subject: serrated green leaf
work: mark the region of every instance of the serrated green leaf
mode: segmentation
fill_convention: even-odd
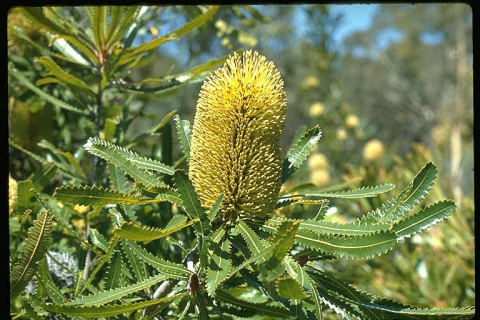
[[[222,202],[224,197],[223,193],[221,193],[217,198],[210,209],[209,210],[207,214],[209,220],[211,221],[216,218],[217,213],[218,213]]]
[[[385,192],[392,190],[395,186],[392,184],[383,184],[378,186],[368,187],[362,187],[357,189],[349,190],[334,192],[314,193],[310,193],[297,195],[285,196],[280,198],[280,200],[291,199],[296,202],[305,201],[314,200],[321,200],[324,198],[334,198],[353,199],[369,197],[373,197]]]
[[[391,250],[397,241],[396,236],[393,232],[383,231],[366,235],[354,236],[334,236],[321,234],[306,230],[299,230],[296,235],[296,242],[312,250],[316,250],[342,258],[357,259],[364,259],[383,254],[389,250]]]
[[[71,306],[59,305],[41,304],[40,307],[48,311],[49,311],[61,314],[81,316],[87,318],[97,318],[108,317],[143,309],[149,306],[156,305],[160,303],[176,299],[186,295],[185,293],[178,294],[162,298],[145,301],[136,303],[120,305],[116,304],[104,306]]]
[[[460,308],[434,309],[422,309],[406,308],[399,310],[393,307],[385,307],[369,306],[372,308],[381,308],[384,312],[388,314],[394,319],[399,319],[440,320],[452,320],[450,319],[461,320],[474,319],[476,313],[474,307]]]
[[[279,277],[275,282],[275,287],[279,295],[285,298],[290,299],[303,299],[308,298],[308,296],[300,283],[295,279],[291,277]]]
[[[289,318],[289,310],[283,307],[270,306],[266,304],[254,303],[239,299],[233,296],[222,290],[217,290],[216,294],[216,298],[220,300],[228,303],[235,306],[241,307],[241,308],[254,311],[256,313],[272,317]]]
[[[92,12],[91,19],[91,24],[96,45],[98,51],[102,51],[104,49],[105,35],[104,33],[106,21],[105,20],[105,7],[100,6],[89,7]]]
[[[360,291],[352,287],[346,283],[312,268],[308,268],[307,272],[311,280],[317,284],[317,288],[321,296],[322,301],[337,312],[343,316],[348,315],[361,319],[365,318],[372,319],[390,319],[387,315],[360,307],[360,310],[356,309],[362,302],[369,301],[377,298],[374,296]]]
[[[61,291],[55,284],[52,279],[50,272],[48,268],[47,259],[43,257],[39,262],[38,272],[36,273],[37,283],[38,285],[43,287],[43,288],[47,294],[55,303],[60,304],[65,302],[65,298]]]
[[[121,245],[123,250],[123,254],[124,254],[130,267],[134,274],[136,279],[141,280],[142,280],[146,279],[148,274],[147,271],[145,263],[141,260],[136,257],[127,243],[123,240],[121,240]]]
[[[389,224],[375,224],[377,225],[356,222],[342,223],[304,219],[305,220],[292,220],[293,221],[300,221],[300,230],[305,230],[317,233],[333,235],[345,235],[350,236],[361,235],[365,235],[381,231],[390,229],[391,225]],[[264,225],[261,228],[268,232],[272,232],[278,229],[278,227],[283,221],[291,221],[289,220],[274,218],[266,221]]]
[[[181,119],[177,114],[174,118],[175,123],[180,143],[180,146],[186,159],[187,163],[189,163],[190,157],[190,149],[191,141],[192,129],[190,124],[188,120],[181,120]]]
[[[110,263],[107,267],[106,275],[105,280],[105,284],[104,286],[105,290],[109,290],[122,285],[121,283],[122,271],[122,264],[123,264],[121,256],[119,252],[114,252],[114,253],[111,259],[110,258]]]
[[[33,184],[33,188],[38,192],[42,191],[44,187],[50,184],[51,180],[55,175],[57,170],[57,167],[53,164],[46,164],[34,172],[30,179],[31,180]]]
[[[192,219],[197,218],[199,222],[197,226],[198,231],[205,237],[209,236],[210,228],[210,224],[205,212],[201,206],[200,202],[191,182],[188,178],[186,174],[181,170],[177,170],[174,176],[175,186],[180,197],[183,203],[182,206],[186,212]]]
[[[106,250],[105,254],[95,268],[90,274],[88,278],[80,291],[80,294],[87,288],[89,287],[91,283],[95,278],[97,274],[103,267],[105,263],[110,260],[110,258],[117,244],[119,239],[115,236],[110,239],[107,250]]]
[[[32,91],[45,100],[49,102],[58,107],[81,114],[85,114],[82,110],[75,107],[63,101],[56,98],[45,92],[36,86],[27,79],[22,73],[12,66],[9,66],[8,70],[10,74],[14,77],[23,85]]]
[[[273,256],[280,261],[282,261],[291,248],[294,242],[296,233],[300,224],[299,222],[295,221],[283,221],[280,225],[272,241],[274,248],[273,252]]]
[[[363,222],[386,223],[396,220],[414,207],[427,195],[433,184],[438,171],[433,163],[429,162],[417,173],[414,179],[404,191],[396,198],[391,200],[387,203],[383,204],[380,210],[374,210],[361,219]]]
[[[423,209],[417,213],[406,218],[394,224],[392,230],[394,232],[402,239],[405,237],[409,237],[414,234],[420,232],[425,229],[435,224],[444,219],[450,215],[455,211],[456,207],[455,203],[452,201],[441,201]]]
[[[92,205],[102,206],[110,204],[145,204],[165,201],[161,199],[151,199],[141,196],[127,194],[111,189],[104,189],[103,187],[89,186],[81,186],[65,185],[67,186],[58,187],[55,191],[53,197],[63,202],[74,204],[86,205],[88,206]]]
[[[224,225],[223,225],[218,228],[218,229],[214,231],[211,237],[211,241],[215,242],[213,243],[218,243],[223,239],[224,235],[226,232]]]
[[[237,228],[240,234],[245,241],[250,252],[254,256],[259,254],[265,250],[265,245],[261,241],[261,240],[255,232],[244,222],[240,220],[237,225]],[[268,257],[262,256],[256,264],[266,263]],[[271,251],[273,251],[273,246]]]
[[[308,156],[313,148],[317,143],[321,136],[321,131],[319,126],[315,126],[307,131],[295,142],[287,153],[286,157],[283,162],[282,183],[286,181],[300,166]]]
[[[64,304],[64,306],[75,306],[79,305],[86,306],[99,306],[113,301],[118,300],[126,296],[144,289],[154,285],[167,279],[168,277],[164,275],[156,275],[131,285],[110,290],[106,290],[93,294],[75,299]]]
[[[37,59],[44,67],[48,71],[49,75],[53,75],[63,82],[73,86],[78,89],[93,96],[96,95],[87,84],[83,81],[77,78],[64,70],[59,66],[49,57],[44,56]]]
[[[101,234],[94,228],[90,228],[90,238],[93,244],[105,251],[107,250],[108,246],[108,241],[104,238],[102,234]]]
[[[157,257],[156,257],[141,247],[139,245],[129,241],[126,241],[126,243],[130,248],[133,254],[139,258],[146,263],[150,265],[156,269],[161,273],[171,278],[178,279],[186,279],[190,276],[190,271],[182,265],[170,262]]]
[[[47,210],[43,210],[38,213],[36,220],[33,222],[33,226],[29,228],[27,237],[24,244],[19,261],[14,264],[10,277],[10,298],[12,299],[22,292],[37,270],[37,264],[44,256],[47,250],[53,226],[51,213]]]
[[[84,148],[91,153],[96,155],[119,167],[138,182],[148,187],[165,187],[167,186],[154,175],[146,170],[152,170],[171,175],[174,173],[174,169],[158,161],[140,156],[132,151],[97,138],[89,138]]]
[[[110,184],[112,188],[119,191],[123,193],[128,193],[132,192],[133,188],[127,178],[126,173],[114,165],[110,163],[107,163],[109,176]],[[138,219],[133,208],[133,205],[121,204],[120,207],[122,211],[131,221],[136,222],[138,221]]]
[[[230,256],[230,250],[231,244],[228,238],[226,238],[218,244],[213,242],[208,249],[212,251],[212,255],[210,258],[209,265],[206,273],[207,277],[207,281],[206,285],[208,294],[213,297],[215,296],[215,292],[219,285],[225,280],[226,280],[232,265],[232,262]]]
[[[198,219],[193,219],[189,221],[181,224],[180,224],[168,229],[163,229],[143,226],[130,222],[124,221],[120,226],[120,227],[113,230],[113,233],[117,236],[124,239],[136,241],[150,241],[161,238],[178,231],[191,225],[198,221]]]
[[[207,216],[201,205],[197,195],[191,182],[183,170],[177,170],[174,175],[174,184],[182,202],[182,206],[191,219],[196,218],[198,222],[193,225],[196,234],[198,247],[198,252],[200,259],[200,267],[203,269],[207,267],[208,256],[207,255],[207,247],[206,243],[211,235],[211,227]]]
[[[67,33],[65,29],[57,25],[46,18],[44,14],[43,15],[42,7],[23,7],[19,8],[19,10],[28,17],[36,23],[37,23],[47,30],[55,34],[63,34]]]
[[[44,320],[44,317],[39,316],[38,314],[33,307],[32,307],[28,298],[21,299],[22,307],[30,318],[30,319],[37,320]]]

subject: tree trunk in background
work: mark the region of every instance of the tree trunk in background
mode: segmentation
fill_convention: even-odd
[[[462,160],[462,152],[463,152],[461,135],[462,129],[466,124],[465,110],[466,106],[464,97],[466,81],[468,81],[467,75],[468,69],[466,43],[466,38],[462,26],[462,12],[463,8],[459,7],[456,11],[457,20],[455,32],[456,36],[455,59],[456,67],[455,96],[455,100],[453,120],[450,142],[451,163],[450,170],[452,186],[452,189],[455,201],[459,207],[461,206],[462,192],[461,180],[462,174],[461,164]]]

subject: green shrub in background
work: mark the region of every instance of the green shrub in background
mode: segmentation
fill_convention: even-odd
[[[198,17],[171,33],[134,46],[135,35],[155,12],[155,8],[137,7],[85,7],[80,10],[68,8],[19,8],[17,12],[43,28],[42,41],[36,42],[22,28],[12,27],[12,35],[34,46],[39,57],[33,61],[19,48],[12,49],[9,66],[9,90],[12,110],[23,104],[53,107],[62,137],[57,146],[43,139],[37,145],[48,152],[44,157],[25,144],[30,138],[12,134],[9,144],[29,157],[16,159],[19,172],[26,169],[33,175],[10,180],[10,260],[11,266],[10,289],[12,318],[196,318],[280,318],[319,319],[336,314],[343,318],[412,319],[448,318],[469,319],[474,315],[474,308],[418,309],[356,289],[328,268],[338,260],[365,260],[404,245],[396,243],[417,234],[451,215],[457,206],[452,201],[442,198],[428,206],[416,209],[432,187],[437,174],[436,165],[427,161],[416,167],[403,191],[389,199],[378,198],[394,188],[391,178],[369,187],[339,190],[341,186],[319,189],[311,185],[292,185],[287,181],[307,158],[320,139],[320,127],[298,130],[288,151],[282,157],[279,143],[284,123],[285,94],[282,81],[273,63],[256,53],[235,54],[203,84],[193,127],[171,111],[156,126],[145,130],[131,141],[126,141],[125,133],[134,119],[143,115],[134,106],[138,94],[158,94],[204,78],[208,72],[225,61],[224,57],[173,76],[129,82],[128,71],[147,59],[150,52],[166,41],[173,41],[204,24],[214,15],[219,7],[201,7]],[[330,202],[339,199],[344,203],[358,202],[371,204],[357,220],[340,223],[325,220]],[[144,157],[131,149],[152,136],[158,139],[158,151]],[[184,156],[173,159],[174,130]],[[345,121],[352,128],[357,121],[351,117]],[[212,167],[203,177],[202,164]],[[311,160],[312,165],[321,168],[326,164]],[[59,180],[57,189],[51,181],[54,177]]]

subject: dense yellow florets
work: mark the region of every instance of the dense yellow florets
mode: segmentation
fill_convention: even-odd
[[[225,64],[208,78],[202,86],[197,104],[192,134],[189,175],[204,207],[209,209],[220,193],[224,194],[221,211],[227,221],[242,215],[261,217],[267,215],[275,208],[281,184],[281,158],[280,139],[284,128],[286,108],[286,97],[283,88],[283,82],[274,64],[256,52],[247,51],[242,55],[235,54],[227,60]]]

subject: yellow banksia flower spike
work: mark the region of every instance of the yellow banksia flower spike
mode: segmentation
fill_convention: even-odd
[[[240,216],[264,217],[273,211],[277,202],[281,184],[282,169],[280,139],[284,129],[286,109],[286,97],[283,87],[283,82],[273,62],[269,61],[257,52],[247,51],[240,55],[234,54],[203,83],[197,104],[192,133],[189,175],[195,189],[198,194],[203,207],[210,208],[220,194],[225,195],[220,210],[227,222]]]

